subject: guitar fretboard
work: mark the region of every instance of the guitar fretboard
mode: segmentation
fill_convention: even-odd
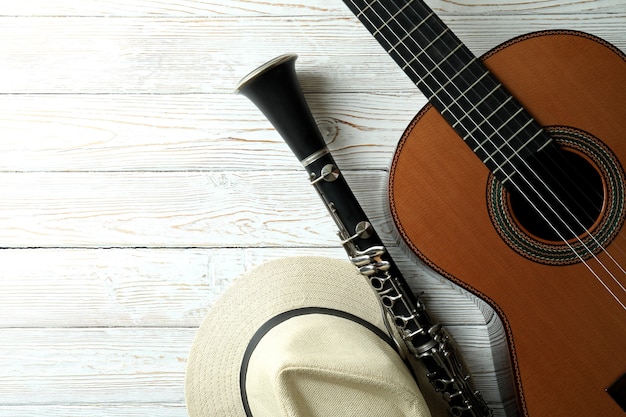
[[[490,73],[476,56],[460,41],[443,21],[422,0],[343,0],[346,4],[383,47],[473,151],[503,184],[508,184],[525,158],[547,146],[552,141],[537,123]]]

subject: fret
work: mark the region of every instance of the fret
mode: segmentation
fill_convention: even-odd
[[[506,141],[507,144],[509,144],[515,139],[516,139],[518,135],[522,134],[534,121],[533,119],[528,119],[528,121],[513,134],[511,138]],[[518,153],[523,150],[527,147],[532,143],[534,138],[541,133],[541,130],[537,130],[535,134],[528,140],[520,146],[515,148]],[[524,110],[521,108],[519,114]]]
[[[544,135],[544,138],[547,139],[541,146],[539,146],[535,152],[539,152],[542,151],[555,142],[548,136]],[[535,134],[531,140],[536,140],[536,136],[537,137],[544,133],[541,129],[540,131],[538,131],[536,135]]]
[[[403,45],[404,41],[408,38],[413,35],[414,31],[415,32],[432,17],[434,16],[434,12],[431,12],[429,15],[424,18],[421,22],[416,25],[409,31],[395,44],[388,50],[386,51],[390,54],[394,52],[399,45]]]
[[[429,61],[419,62],[419,56],[425,55],[427,58],[437,51],[429,47],[437,44],[437,40],[442,38],[449,30],[436,16],[433,12],[425,8],[422,1],[412,1],[408,4],[401,6],[392,1],[373,3],[361,20],[371,32],[376,34],[375,38],[381,43],[397,63],[406,70],[407,74],[415,83],[419,82],[422,73],[427,69]],[[425,31],[429,36],[421,36]],[[419,53],[426,50],[426,54]]]
[[[514,157],[519,156],[520,153],[526,148],[543,132],[538,131],[520,147],[515,149],[502,163],[497,165],[491,172],[495,175],[499,171],[504,171],[504,164],[511,164],[510,160]],[[548,145],[545,143],[544,147]]]
[[[481,142],[472,137],[473,131],[463,140],[471,139],[474,144],[473,150],[482,160],[487,165],[489,165],[489,161],[494,159],[496,154],[506,152],[502,149],[508,145],[510,149],[515,149],[515,142],[517,137],[526,131],[534,120],[527,115],[522,108],[514,105],[511,111],[507,110],[506,104],[514,104],[512,96],[481,121],[480,126],[487,124],[489,128],[494,130],[490,133],[486,135],[487,127],[483,128],[480,135],[483,138]],[[504,121],[500,121],[495,124],[491,121],[503,111],[507,112],[508,117]],[[511,122],[515,121],[518,116],[522,116],[522,121],[517,124],[517,131]]]
[[[498,148],[490,152],[487,158],[483,158],[483,163],[488,167],[493,174],[497,176],[503,182],[505,171],[505,167],[511,168],[512,172],[524,168],[526,164],[525,160],[531,155],[552,144],[552,139],[545,135],[543,130],[534,124],[534,120],[529,119],[516,133],[507,143],[501,143]],[[495,141],[489,144],[494,145]]]
[[[448,112],[451,106],[457,103],[459,99],[466,97],[468,92],[490,74],[486,71],[482,76],[475,80],[467,89],[460,93],[459,97],[454,98],[452,102],[444,107],[440,112],[442,113]],[[495,89],[498,89],[502,85],[498,84]],[[481,103],[479,102],[474,106],[474,109]],[[488,96],[486,96],[482,99],[484,100],[488,99]]]
[[[482,104],[486,101],[497,91],[503,86],[499,83],[496,87],[491,90],[489,94],[486,95],[468,111],[464,111],[464,114],[459,118],[457,120],[451,127],[456,128],[463,120],[469,116],[471,111],[476,109]],[[475,126],[473,132],[479,129],[483,123],[487,122],[487,118],[483,118],[483,120]],[[496,110],[497,111],[506,105],[508,101],[512,100],[512,97],[507,98],[505,102],[502,102]]]
[[[528,119],[525,124],[516,131],[516,132],[511,135],[507,135],[508,139],[504,139],[504,142],[495,150],[501,153],[503,147],[507,146],[511,146],[511,142],[532,123],[533,119]],[[500,129],[496,129],[495,133],[492,133],[489,137],[490,139],[496,133],[500,134],[500,132],[504,127],[524,110],[520,108],[517,112],[507,119],[507,121],[503,123]],[[482,161],[486,164],[489,160],[493,160],[495,155],[491,154],[488,158]],[[524,149],[523,145],[520,149]]]
[[[487,122],[489,118],[485,118],[480,124],[477,124],[475,128],[466,135],[463,139],[466,140],[471,137],[474,132],[480,128],[482,124]],[[486,140],[480,143],[476,142],[477,146],[476,147],[472,149],[474,153],[479,153],[481,149],[482,150],[484,151],[484,146],[486,142]],[[512,96],[510,99],[501,103],[492,114],[497,112],[505,106],[508,102],[512,100]]]
[[[401,68],[405,71],[408,66],[409,67],[419,59],[422,55],[426,53],[429,48],[430,48],[446,34],[450,30],[447,28],[431,41],[431,42],[421,49],[419,53],[415,54],[415,56]],[[427,71],[427,75],[435,69],[436,68],[430,69],[432,70]],[[425,78],[425,75],[420,78]],[[461,46],[463,45],[459,45],[459,47]],[[455,50],[459,48],[457,47]]]
[[[467,69],[473,64],[477,61],[477,58],[474,58],[471,60],[466,64],[455,74],[450,78],[443,84],[441,85],[439,89],[433,92],[432,92],[431,96],[435,97],[439,95],[447,86],[454,82],[457,77],[458,77]],[[486,71],[483,75],[487,75],[490,73]],[[480,80],[485,77],[481,76]]]
[[[526,123],[511,136],[503,142],[496,148],[496,152],[502,153],[502,148],[506,146],[511,147],[511,143],[525,128],[529,126],[533,119],[528,119]],[[524,110],[520,108],[517,112],[508,119],[503,125],[504,127],[510,121],[512,120]],[[484,158],[483,163],[488,164],[489,161],[494,159],[496,155],[494,152],[485,159]],[[500,129],[492,133],[487,140],[489,140],[496,134],[500,133]],[[520,151],[528,145],[527,141],[526,144],[516,149]]]
[[[536,149],[526,152],[531,154],[539,152],[554,144],[554,141],[544,133],[543,129],[537,129],[533,135],[519,148],[516,149],[514,153],[509,157],[507,162],[511,165],[511,170],[508,174],[504,172],[503,166],[499,169],[495,169],[491,172],[499,178],[501,183],[506,187],[508,187],[508,183],[513,179],[518,172],[519,168],[509,161],[514,157],[519,156],[521,160],[523,157],[519,155],[522,150],[529,150],[530,147],[537,144],[540,138],[546,141]]]
[[[500,180],[501,184],[506,187],[511,181],[514,176],[515,176],[516,172],[517,171],[514,171],[512,172],[499,177],[501,177]]]
[[[447,26],[422,0],[343,0],[399,66],[428,98],[432,104],[473,151],[501,182],[508,182],[516,170],[515,165],[524,162],[517,157],[526,157],[551,143],[550,139],[519,104]]]
[[[375,32],[371,33],[375,36],[379,34],[383,27],[389,26],[388,25],[390,21],[393,20],[409,6],[411,5],[412,1],[410,1],[401,8],[395,13],[384,23],[382,27],[378,28]]]
[[[500,124],[500,128],[496,129],[483,140],[476,149],[480,148],[484,150],[486,144],[493,143],[492,137],[497,134],[501,134],[500,130],[506,127],[508,123],[521,113],[523,109],[519,108],[516,112],[509,117],[505,122]],[[504,106],[500,106],[500,108],[485,118],[485,122],[489,121],[491,117],[497,113]],[[498,151],[504,146],[508,144],[514,137],[514,136],[503,142],[500,147],[495,150]],[[482,161],[485,163],[493,156],[491,156],[486,159]],[[533,120],[528,119],[525,126]]]
[[[377,2],[379,0],[372,0],[370,3],[357,14],[356,13],[356,17],[360,19],[367,11],[367,10],[371,8],[373,4]]]

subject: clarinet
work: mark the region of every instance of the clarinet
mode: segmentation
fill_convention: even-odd
[[[440,392],[448,406],[449,415],[459,417],[483,417],[492,415],[481,394],[474,388],[449,335],[442,325],[433,322],[419,296],[413,293],[350,189],[326,145],[311,113],[297,78],[295,67],[297,55],[287,54],[273,59],[250,73],[239,82],[236,91],[250,99],[262,112],[282,137],[309,174],[309,179],[323,201],[339,230],[338,235],[351,261],[362,275],[366,277],[379,299],[386,319],[400,336],[406,351],[424,365],[428,379],[436,391]]]

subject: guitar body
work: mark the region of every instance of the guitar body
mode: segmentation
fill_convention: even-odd
[[[511,93],[562,146],[587,161],[599,173],[605,200],[598,218],[582,238],[595,254],[568,258],[568,245],[547,240],[528,231],[520,221],[505,192],[493,180],[490,172],[433,107],[428,106],[419,113],[407,129],[395,153],[390,173],[389,191],[391,211],[398,230],[407,244],[422,260],[449,279],[488,302],[499,315],[506,329],[520,409],[529,417],[624,416],[624,411],[605,391],[626,372],[626,294],[624,290],[626,261],[626,230],[624,226],[624,167],[626,163],[626,58],[619,50],[596,38],[580,32],[536,32],[508,42],[485,56],[483,62]],[[595,240],[601,240],[605,251],[593,248]],[[575,246],[580,243],[573,238],[569,244]]]

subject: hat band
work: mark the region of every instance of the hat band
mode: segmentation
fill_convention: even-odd
[[[397,346],[389,335],[378,327],[360,317],[354,315],[340,310],[317,307],[307,307],[303,308],[290,310],[273,317],[262,325],[259,328],[252,337],[244,353],[240,370],[240,390],[243,407],[247,417],[252,417],[246,389],[246,378],[250,359],[256,347],[263,337],[274,327],[291,318],[304,315],[313,314],[322,314],[334,316],[349,320],[361,325],[368,329],[385,342],[393,349],[397,352]]]

